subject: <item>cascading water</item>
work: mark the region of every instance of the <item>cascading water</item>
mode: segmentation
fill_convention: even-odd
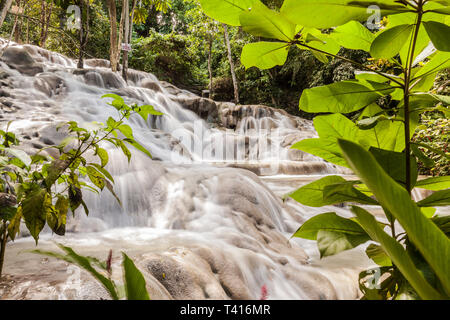
[[[118,258],[120,249],[130,254],[144,273],[152,299],[259,299],[262,286],[266,285],[270,299],[353,299],[359,296],[357,281],[358,272],[371,264],[359,248],[320,261],[315,242],[298,239],[288,240],[304,220],[318,213],[332,211],[349,217],[349,211],[336,207],[316,209],[303,207],[291,200],[281,201],[282,195],[314,179],[314,175],[349,173],[317,158],[289,148],[293,143],[316,135],[310,122],[264,106],[238,106],[228,103],[216,103],[159,81],[151,74],[130,70],[128,84],[107,68],[107,60],[87,60],[84,70],[78,70],[72,60],[37,47],[11,44],[5,51],[0,64],[2,124],[14,119],[11,128],[20,134],[25,150],[32,152],[60,141],[65,136],[55,131],[57,122],[73,120],[87,126],[92,121],[104,121],[116,111],[100,97],[108,92],[122,95],[128,103],[151,104],[165,115],[144,121],[138,117],[128,120],[136,139],[153,154],[153,160],[136,150],[130,164],[120,151],[111,148],[108,169],[114,177],[116,193],[122,201],[122,208],[109,193],[85,195],[91,214],[86,218],[81,211],[68,224],[66,237],[59,237],[48,233],[41,236],[39,248],[55,248],[51,241],[63,243],[82,253],[105,257],[111,248]],[[78,285],[64,263],[26,254],[16,255],[20,250],[33,248],[33,241],[27,236],[8,244],[5,269],[8,274],[17,275],[14,286],[3,290],[3,298],[78,299],[94,299],[107,296],[105,292],[83,272],[80,276],[83,285]],[[114,258],[118,270],[119,259]],[[121,275],[112,274],[119,280]]]

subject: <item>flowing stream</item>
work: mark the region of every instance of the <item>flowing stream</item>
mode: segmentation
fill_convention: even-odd
[[[348,175],[352,173],[289,147],[299,140],[317,136],[310,122],[264,106],[240,106],[208,100],[160,81],[151,74],[130,70],[128,85],[108,68],[108,62],[103,60],[87,60],[83,70],[76,69],[76,63],[61,55],[32,46],[11,43],[5,51],[0,63],[0,120],[3,127],[12,119],[11,129],[18,133],[25,151],[32,152],[61,141],[66,135],[54,129],[59,122],[73,120],[89,128],[91,121],[106,122],[109,116],[115,117],[117,112],[100,97],[107,93],[119,93],[128,103],[151,104],[165,115],[144,120],[134,116],[128,121],[136,139],[152,153],[153,159],[134,149],[130,164],[121,151],[105,145],[110,153],[110,162],[107,167],[115,179],[115,190],[122,202],[121,207],[107,190],[98,195],[85,191],[84,196],[90,211],[89,218],[80,210],[68,221],[66,237],[59,237],[46,230],[41,236],[38,248],[44,250],[57,250],[55,242],[71,246],[80,253],[106,259],[109,249],[113,250],[113,279],[121,282],[120,263],[122,250],[131,256],[145,276],[152,299],[259,299],[263,285],[267,288],[269,299],[355,299],[359,297],[358,273],[373,264],[364,256],[364,246],[321,260],[315,242],[290,237],[305,220],[320,213],[333,211],[343,216],[351,216],[348,209],[335,206],[324,208],[305,207],[291,200],[282,201],[283,195],[323,175],[330,174]],[[22,238],[8,244],[4,271],[6,281],[0,283],[0,297],[6,299],[96,299],[108,297],[104,290],[87,273],[58,260],[24,252],[35,248],[34,241],[22,226]]]

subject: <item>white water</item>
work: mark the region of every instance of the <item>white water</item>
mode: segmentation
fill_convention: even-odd
[[[63,136],[55,134],[54,128],[58,122],[72,120],[86,126],[93,121],[105,122],[109,116],[116,116],[114,108],[107,106],[100,96],[112,92],[123,96],[128,103],[151,104],[165,115],[144,121],[134,116],[129,122],[138,141],[151,151],[155,161],[136,151],[130,164],[120,151],[109,147],[110,163],[107,168],[114,175],[116,192],[122,201],[122,208],[106,190],[99,196],[85,192],[84,196],[91,212],[88,219],[81,210],[68,224],[68,234],[63,238],[46,233],[41,238],[39,248],[53,248],[52,240],[72,246],[78,251],[104,258],[111,247],[116,252],[123,250],[130,253],[146,276],[151,295],[156,299],[224,299],[229,298],[258,299],[263,285],[267,286],[270,299],[353,299],[358,297],[357,273],[371,264],[359,248],[320,261],[314,241],[289,238],[306,219],[322,212],[334,211],[343,216],[349,216],[349,212],[341,208],[306,208],[289,199],[285,204],[281,200],[282,195],[323,174],[347,172],[309,155],[290,150],[289,146],[301,139],[315,136],[311,123],[264,107],[239,107],[229,104],[218,104],[215,110],[223,124],[234,121],[234,129],[228,129],[215,123],[208,123],[177,102],[197,98],[188,92],[178,91],[158,81],[153,75],[131,70],[128,85],[116,74],[105,68],[86,67],[87,71],[75,71],[76,63],[62,56],[29,45],[22,49],[31,53],[34,59],[44,67],[44,72],[33,76],[25,76],[1,61],[0,65],[9,75],[8,100],[18,107],[15,112],[4,112],[2,121],[14,120],[11,129],[31,137],[28,148],[44,143],[44,136],[57,143]],[[70,286],[64,274],[68,268],[60,265],[41,265],[38,257],[29,254],[15,255],[19,250],[33,248],[33,240],[27,237],[8,244],[6,273],[31,276],[31,282],[21,282],[4,298],[95,298],[84,285],[70,294],[59,291]],[[60,282],[51,284],[45,277],[33,278],[33,274],[42,268],[60,275]],[[249,171],[237,168],[247,168],[265,177],[260,178]],[[149,83],[158,90],[147,89]],[[34,259],[34,263],[23,263]]]

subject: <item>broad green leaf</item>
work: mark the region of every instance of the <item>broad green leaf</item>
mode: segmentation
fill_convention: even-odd
[[[91,182],[97,187],[102,190],[105,186],[105,179],[103,175],[93,166],[88,166],[87,168],[86,166],[88,176]]]
[[[356,182],[346,181],[345,183],[341,183],[325,186],[323,196],[324,201],[328,201],[331,199],[336,199],[341,196],[339,203],[346,202],[355,202],[363,204],[375,205],[379,204],[375,200],[367,196],[363,193],[358,190],[353,186]]]
[[[368,257],[374,261],[374,262],[380,266],[392,266],[392,262],[388,255],[385,252],[381,246],[373,244],[370,244],[365,251]]]
[[[338,27],[331,33],[331,37],[338,43],[342,46],[349,49],[358,50],[363,50],[369,52],[372,41],[375,39],[375,35],[360,23],[356,21],[351,21],[343,25]],[[384,82],[386,79],[382,77]]]
[[[365,236],[368,241],[369,239],[366,233],[359,224],[354,221],[339,216],[333,212],[330,212],[317,215],[304,222],[302,226],[296,231],[292,237],[295,237],[312,240],[317,240],[319,230],[323,230],[331,232],[342,233],[355,236],[363,237]]]
[[[323,139],[319,138],[312,139],[305,139],[293,145],[291,148],[296,149],[312,154],[321,158],[327,161],[341,166],[348,167],[348,166],[342,155],[341,151],[339,149],[336,144],[336,138]]]
[[[322,206],[352,201],[365,204],[377,204],[376,201],[368,197],[352,186],[358,182],[350,182],[339,176],[328,176],[308,184],[289,194],[289,197],[304,205],[315,207],[320,207]]]
[[[412,260],[401,244],[384,232],[375,219],[370,213],[363,209],[355,206],[351,209],[357,216],[358,221],[373,240],[379,242],[383,249],[387,254],[403,275],[423,299],[429,300],[438,299],[442,299],[441,295],[433,288],[430,285],[421,274],[417,270]]]
[[[125,103],[123,98],[115,94],[106,94],[101,97],[103,98],[113,98],[113,100],[108,104],[114,107],[118,110],[119,110],[124,107]]]
[[[81,256],[76,253],[72,248],[68,247],[58,244],[58,247],[65,251],[66,255],[64,255],[53,252],[38,250],[34,250],[30,252],[34,253],[44,255],[57,258],[77,265],[87,271],[103,285],[110,295],[113,300],[118,300],[119,298],[114,284],[112,281],[101,274],[91,265],[91,260],[87,257]]]
[[[214,19],[223,23],[234,26],[240,26],[240,21],[239,17],[241,13],[250,9],[255,1],[256,0],[200,0],[200,3],[205,14]]]
[[[123,257],[124,281],[126,292],[127,300],[150,300],[150,298],[146,288],[146,283],[144,278],[140,271],[136,267],[133,261],[123,252]]]
[[[30,157],[27,153],[22,150],[14,148],[4,148],[5,151],[18,159],[24,164],[27,166],[29,166],[30,165],[32,161]]]
[[[126,138],[133,139],[133,134],[132,129],[129,125],[125,124],[122,124],[117,128]]]
[[[430,61],[428,62],[415,73],[413,80],[413,81],[421,77],[429,75],[437,72],[444,69],[450,68],[450,53],[444,52],[437,52],[434,56],[430,57]]]
[[[440,190],[433,193],[433,194],[426,198],[418,202],[417,205],[421,207],[445,206],[446,206],[450,205],[450,189],[446,189],[444,190]]]
[[[120,139],[116,139],[115,141],[116,145],[122,149],[122,151],[127,158],[129,163],[131,159],[131,153],[124,143]]]
[[[441,230],[449,237],[450,237],[450,216],[436,216],[432,218],[431,217],[431,221]]]
[[[325,230],[319,230],[317,237],[317,243],[321,258],[328,256],[331,256],[343,251],[352,249],[370,240],[370,239],[365,232],[363,235],[356,235],[344,233]]]
[[[419,208],[411,199],[407,191],[401,186],[394,182],[382,168],[371,154],[360,146],[352,142],[343,140],[339,140],[339,144],[347,161],[353,170],[369,188],[374,194],[381,205],[389,210],[393,216],[397,219],[407,233],[409,239],[420,252],[432,268],[442,283],[447,292],[450,293],[450,260],[441,258],[450,256],[450,241],[442,231],[428,219],[423,215]],[[397,265],[397,261],[391,256],[392,261]]]
[[[424,154],[416,145],[412,144],[411,147],[412,152],[423,165],[428,168],[433,168],[431,167],[435,166],[435,161]]]
[[[416,187],[428,190],[436,191],[450,188],[450,176],[443,176],[439,177],[432,177],[422,180],[421,180],[416,183]]]
[[[370,5],[377,5],[381,10],[382,15],[404,12],[406,8],[396,4],[394,0],[374,1],[364,0],[360,1],[342,0],[285,0],[281,9],[281,13],[294,23],[304,26],[320,28],[328,28],[342,25],[352,20],[365,21],[374,13],[367,10]]]
[[[294,40],[296,25],[287,20],[279,13],[268,8],[259,1],[255,1],[251,10],[249,11],[243,11],[240,16],[240,20],[243,30],[255,36],[273,39],[276,39],[287,42]]]
[[[93,166],[102,174],[108,179],[112,182],[114,183],[114,180],[111,174],[103,167],[98,164],[94,163],[90,163],[89,165]]]
[[[256,43],[251,43],[245,45],[242,51],[241,58],[242,63],[247,69],[251,67],[257,67],[262,70],[269,69],[274,67],[278,65],[282,65],[286,62],[289,50],[289,45],[285,43],[275,42],[258,42]]]
[[[105,149],[98,147],[96,149],[96,154],[99,158],[101,162],[101,166],[104,167],[106,166],[109,160],[109,157],[108,153]]]
[[[147,121],[148,116],[150,115],[159,116],[164,115],[163,113],[156,110],[154,108],[152,105],[142,105],[144,106],[139,106],[137,110],[138,110],[137,113],[142,117],[144,121]]]
[[[433,21],[428,21],[423,23],[428,34],[433,44],[437,50],[441,51],[450,52],[450,27],[442,23]]]
[[[371,104],[381,97],[388,94],[394,90],[388,85],[365,82],[349,81],[343,81],[327,85],[304,90],[300,99],[300,109],[307,112],[312,113],[328,112],[335,113],[348,113],[356,111]]]
[[[406,178],[405,174],[406,170],[406,158],[404,153],[400,152],[396,152],[375,148],[371,147],[369,150],[375,158],[379,164],[391,178],[405,186],[406,184]],[[418,176],[417,169],[417,163],[415,157],[411,156],[411,182],[413,186],[417,180]]]
[[[14,241],[17,234],[19,234],[20,230],[20,224],[23,216],[22,211],[22,207],[18,207],[14,216],[10,221],[9,225],[8,226],[8,235],[10,239]]]
[[[321,30],[314,28],[303,28],[302,34],[306,35],[305,41],[307,45],[314,49],[308,48],[318,59],[327,64],[328,60],[326,55],[318,51],[314,50],[317,49],[333,55],[337,54],[342,47],[334,40],[334,38],[327,34],[322,33]],[[298,46],[302,49],[305,49],[305,47],[301,45]],[[323,56],[324,58],[323,60],[317,55]]]
[[[131,145],[140,151],[144,153],[150,158],[152,158],[152,156],[150,152],[144,147],[136,141],[133,139],[124,139],[124,141]]]
[[[386,30],[378,35],[372,43],[370,50],[371,55],[375,58],[384,58],[389,59],[393,57],[398,54],[408,41],[414,28],[412,25],[401,25]]]
[[[27,194],[25,198],[22,202],[22,212],[26,226],[35,240],[37,245],[40,233],[45,226],[47,214],[52,208],[51,196],[47,192],[45,189],[41,189],[40,187],[36,185],[29,194]]]
[[[342,138],[353,141],[357,141],[358,137],[358,130],[359,130],[353,122],[341,114],[333,114],[331,115],[318,116],[314,118],[314,126],[320,137],[319,139],[305,139],[295,144],[290,148],[297,149],[313,154],[333,163],[344,166],[348,166],[343,158],[340,150],[336,143],[338,138]]]
[[[355,78],[358,80],[365,80],[375,82],[383,83],[387,81],[388,81],[388,79],[379,74],[374,72],[364,71],[355,71]],[[388,75],[386,76],[393,77],[393,75],[392,75]]]

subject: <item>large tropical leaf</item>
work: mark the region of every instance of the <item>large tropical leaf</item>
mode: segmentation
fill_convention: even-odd
[[[123,252],[123,257],[124,281],[126,291],[127,299],[130,300],[150,300],[150,298],[146,288],[146,283],[144,278],[140,271],[136,267],[133,261]]]
[[[439,228],[423,215],[418,206],[411,199],[407,191],[393,180],[382,168],[371,154],[360,146],[350,141],[343,140],[339,140],[339,145],[341,148],[345,158],[352,169],[369,188],[383,207],[387,209],[399,222],[407,233],[410,241],[415,245],[441,281],[448,294],[450,294],[450,260],[445,258],[450,256],[450,241],[446,236]]]
[[[279,42],[258,42],[256,43],[251,43],[245,45],[242,51],[241,58],[242,63],[247,69],[251,67],[257,67],[262,70],[273,68],[277,65],[283,65],[286,61],[288,55],[289,49],[289,45],[285,43]]]
[[[359,222],[372,239],[373,240],[380,243],[383,249],[394,263],[399,269],[403,275],[423,299],[433,300],[436,299],[442,299],[441,295],[434,289],[431,286],[422,275],[417,270],[412,260],[404,248],[393,238],[388,235],[378,224],[375,218],[370,213],[363,209],[355,206],[351,209],[356,215]]]
[[[200,3],[205,14],[214,19],[223,23],[234,26],[240,26],[240,20],[239,15],[245,11],[248,11],[256,0],[200,0]]]
[[[394,0],[375,1],[367,0],[354,1],[348,0],[285,0],[280,12],[293,22],[303,26],[321,28],[328,28],[342,25],[352,20],[365,21],[374,13],[367,10],[369,6],[374,5],[378,6],[381,10],[382,15],[405,12],[405,7],[396,4]]]
[[[240,20],[243,30],[255,36],[276,39],[288,42],[293,40],[295,35],[296,25],[287,20],[277,12],[269,9],[265,5],[258,1],[255,1],[251,10],[252,11],[244,11],[240,16]]]

